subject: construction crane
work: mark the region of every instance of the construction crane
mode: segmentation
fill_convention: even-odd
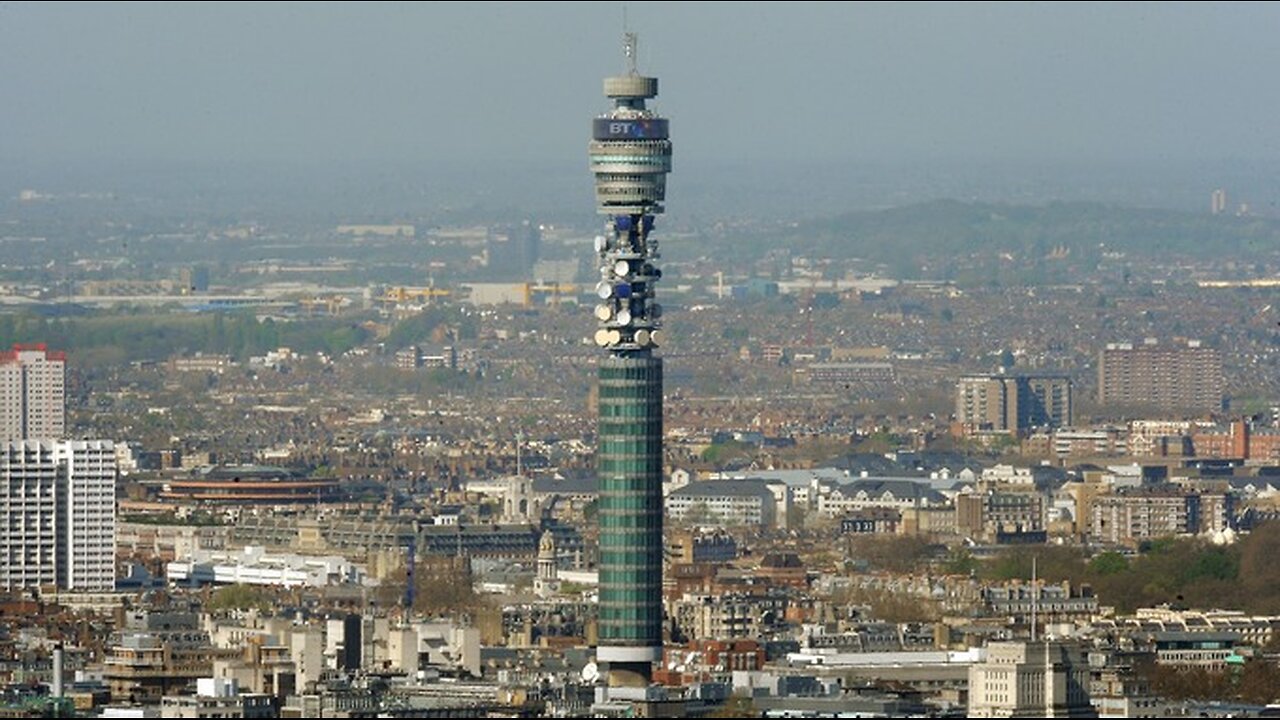
[[[322,311],[330,315],[337,315],[341,309],[348,303],[347,298],[337,295],[328,295],[326,296],[317,296],[305,298],[298,300],[298,305],[305,310],[312,314],[320,314]]]
[[[572,284],[554,283],[524,283],[524,308],[533,308],[539,295],[550,294],[551,303],[559,307],[562,293],[571,295],[577,292],[577,286]]]

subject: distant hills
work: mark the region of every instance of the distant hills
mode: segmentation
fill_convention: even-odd
[[[880,265],[899,277],[960,280],[971,271],[1000,263],[1052,281],[1062,271],[1088,271],[1104,264],[1114,265],[1147,260],[1234,260],[1245,264],[1275,257],[1280,250],[1280,219],[1185,213],[1160,209],[1123,208],[1091,203],[1056,203],[1040,206],[1021,206],[941,200],[883,210],[848,213],[833,218],[803,222],[746,239],[747,244],[791,247],[794,254],[843,259],[859,258]]]

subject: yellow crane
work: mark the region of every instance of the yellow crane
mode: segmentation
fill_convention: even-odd
[[[429,304],[438,298],[450,297],[453,293],[449,290],[440,289],[433,286],[425,287],[408,287],[399,286],[388,288],[379,301],[388,304],[401,304],[411,301],[418,301],[424,304]]]
[[[534,308],[536,299],[540,295],[550,294],[550,304],[559,305],[561,301],[561,294],[573,294],[577,292],[577,286],[572,284],[554,283],[524,283],[524,308]]]
[[[330,315],[337,315],[341,309],[348,301],[345,297],[338,295],[326,295],[309,297],[298,300],[298,305],[311,314],[320,314],[322,311]]]

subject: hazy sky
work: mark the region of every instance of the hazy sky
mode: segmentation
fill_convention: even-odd
[[[1280,158],[1280,97],[1273,78],[1280,65],[1280,5],[885,4],[627,3],[631,27],[641,34],[641,69],[661,77],[660,109],[672,118],[678,163],[791,159],[801,161],[979,159],[1219,160],[1225,158]],[[416,163],[568,160],[583,165],[590,116],[604,109],[600,77],[621,70],[622,3],[482,4],[39,4],[0,2],[0,158],[29,162],[77,160],[401,160]]]

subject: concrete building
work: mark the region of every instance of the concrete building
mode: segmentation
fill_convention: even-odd
[[[673,563],[725,563],[736,559],[738,552],[737,542],[732,535],[722,530],[713,531],[680,531],[671,533],[667,549],[667,560]]]
[[[1219,188],[1212,191],[1211,196],[1211,214],[1216,215],[1222,214],[1226,211],[1227,203],[1227,195],[1225,189]]]
[[[902,512],[896,509],[875,507],[856,510],[841,518],[840,530],[841,534],[897,534],[902,523]]]
[[[779,517],[775,495],[762,481],[742,480],[712,480],[692,483],[671,493],[666,499],[666,512],[671,519],[678,522],[687,521],[709,524],[740,525],[754,525],[764,527],[777,527],[779,522]]]
[[[1089,623],[1099,612],[1099,601],[1090,588],[1072,588],[1069,582],[1065,581],[1060,584],[1026,583],[1019,580],[981,587],[979,593],[982,603],[982,613],[989,617],[1008,617],[1011,623],[1029,627],[1034,616],[1039,627],[1056,623]]]
[[[69,590],[104,591],[114,590],[115,570],[115,451],[110,441],[40,441],[28,440],[0,445],[0,517],[8,519],[0,528],[0,587],[9,590],[49,585]]]
[[[308,688],[320,681],[326,668],[324,655],[325,647],[324,631],[317,627],[302,627],[293,630],[288,636],[289,655],[295,669],[297,690],[301,692],[309,692]]]
[[[606,233],[594,242],[601,279],[596,287],[596,344],[608,354],[600,361],[598,373],[599,417],[597,470],[600,486],[599,511],[599,638],[596,658],[608,667],[608,685],[644,691],[662,654],[662,564],[663,362],[653,351],[662,344],[661,311],[654,292],[662,273],[655,264],[659,257],[658,241],[650,236],[656,214],[661,214],[672,151],[667,121],[644,105],[658,94],[658,80],[636,72],[636,35],[627,32],[624,46],[630,65],[628,74],[604,79],[604,94],[614,102],[611,110],[593,121],[589,153],[599,215],[606,216]]]
[[[235,679],[213,678],[198,678],[196,695],[165,695],[161,701],[161,718],[271,718],[279,716],[273,696],[257,693],[241,693]]]
[[[996,542],[1003,535],[1037,533],[1045,530],[1045,496],[1033,489],[1028,491],[992,491],[964,494],[957,496],[955,506],[957,530],[964,535],[987,542]]]
[[[532,269],[539,260],[542,236],[541,229],[538,224],[526,220],[519,224],[500,228],[490,228],[486,236],[485,249],[486,266],[491,276],[498,278],[520,280],[532,279]]]
[[[1072,383],[1066,376],[1013,375],[973,375],[961,377],[957,385],[956,419],[965,434],[987,431],[1006,432],[1013,434],[1038,427],[1066,427],[1072,424]]]
[[[193,469],[190,476],[170,479],[161,488],[160,497],[166,501],[218,505],[254,504],[259,505],[309,504],[335,502],[343,497],[340,480],[332,478],[308,478],[297,472],[282,467],[250,465],[201,466]]]
[[[1048,641],[991,642],[987,647],[985,660],[969,667],[969,698],[968,717],[998,718],[1085,718],[1098,717],[1089,697],[1090,675],[1088,663],[1080,648],[1064,643]]]
[[[213,649],[208,633],[201,630],[196,616],[191,613],[141,612],[128,616],[118,642],[109,646],[103,664],[103,678],[110,689],[112,701],[151,704],[160,702],[163,696],[177,693],[199,678],[211,676],[215,659],[231,659],[240,655],[240,650]]]
[[[942,493],[932,488],[929,484],[906,479],[876,478],[861,478],[851,482],[839,484],[824,495],[818,495],[816,506],[820,515],[834,518],[843,516],[851,512],[873,508],[883,508],[901,511],[912,509],[946,506],[950,502]]]
[[[1231,496],[1223,493],[1201,493],[1176,487],[1157,487],[1153,488],[1124,488],[1112,494],[1095,496],[1089,505],[1088,524],[1090,537],[1094,542],[1131,545],[1146,539],[1183,535],[1192,535],[1225,530],[1231,516]]]
[[[1133,670],[1131,666],[1112,667],[1105,664],[1107,658],[1102,658],[1091,681],[1091,697],[1100,718],[1167,718],[1175,715],[1176,704],[1160,698],[1154,694],[1148,681]]]
[[[116,470],[114,444],[110,441],[61,441],[54,444],[56,460],[60,466],[65,485],[65,530],[64,534],[65,570],[61,585],[69,590],[108,591],[115,589],[115,570]]]
[[[14,345],[12,351],[0,352],[0,441],[10,442],[27,439],[61,439],[65,433],[65,353],[47,350],[45,344],[31,345]]]
[[[1197,340],[1179,346],[1161,345],[1152,338],[1142,344],[1120,343],[1108,344],[1099,356],[1098,372],[1099,404],[1146,405],[1164,409],[1214,411],[1221,409],[1224,389],[1221,357],[1217,349],[1202,346]]]
[[[340,556],[306,556],[294,554],[268,554],[262,546],[248,546],[237,552],[195,549],[180,559],[168,563],[166,567],[167,579],[172,583],[185,586],[212,584],[237,584],[319,588],[342,583],[360,583],[364,572]]]
[[[728,639],[757,637],[778,629],[783,624],[788,602],[784,594],[763,594],[730,593],[726,594],[688,594],[670,603],[669,614],[679,634],[684,638],[724,640]]]
[[[813,384],[856,386],[860,388],[867,385],[871,386],[892,385],[896,380],[894,366],[887,362],[824,362],[810,364],[795,370],[797,378]]]

